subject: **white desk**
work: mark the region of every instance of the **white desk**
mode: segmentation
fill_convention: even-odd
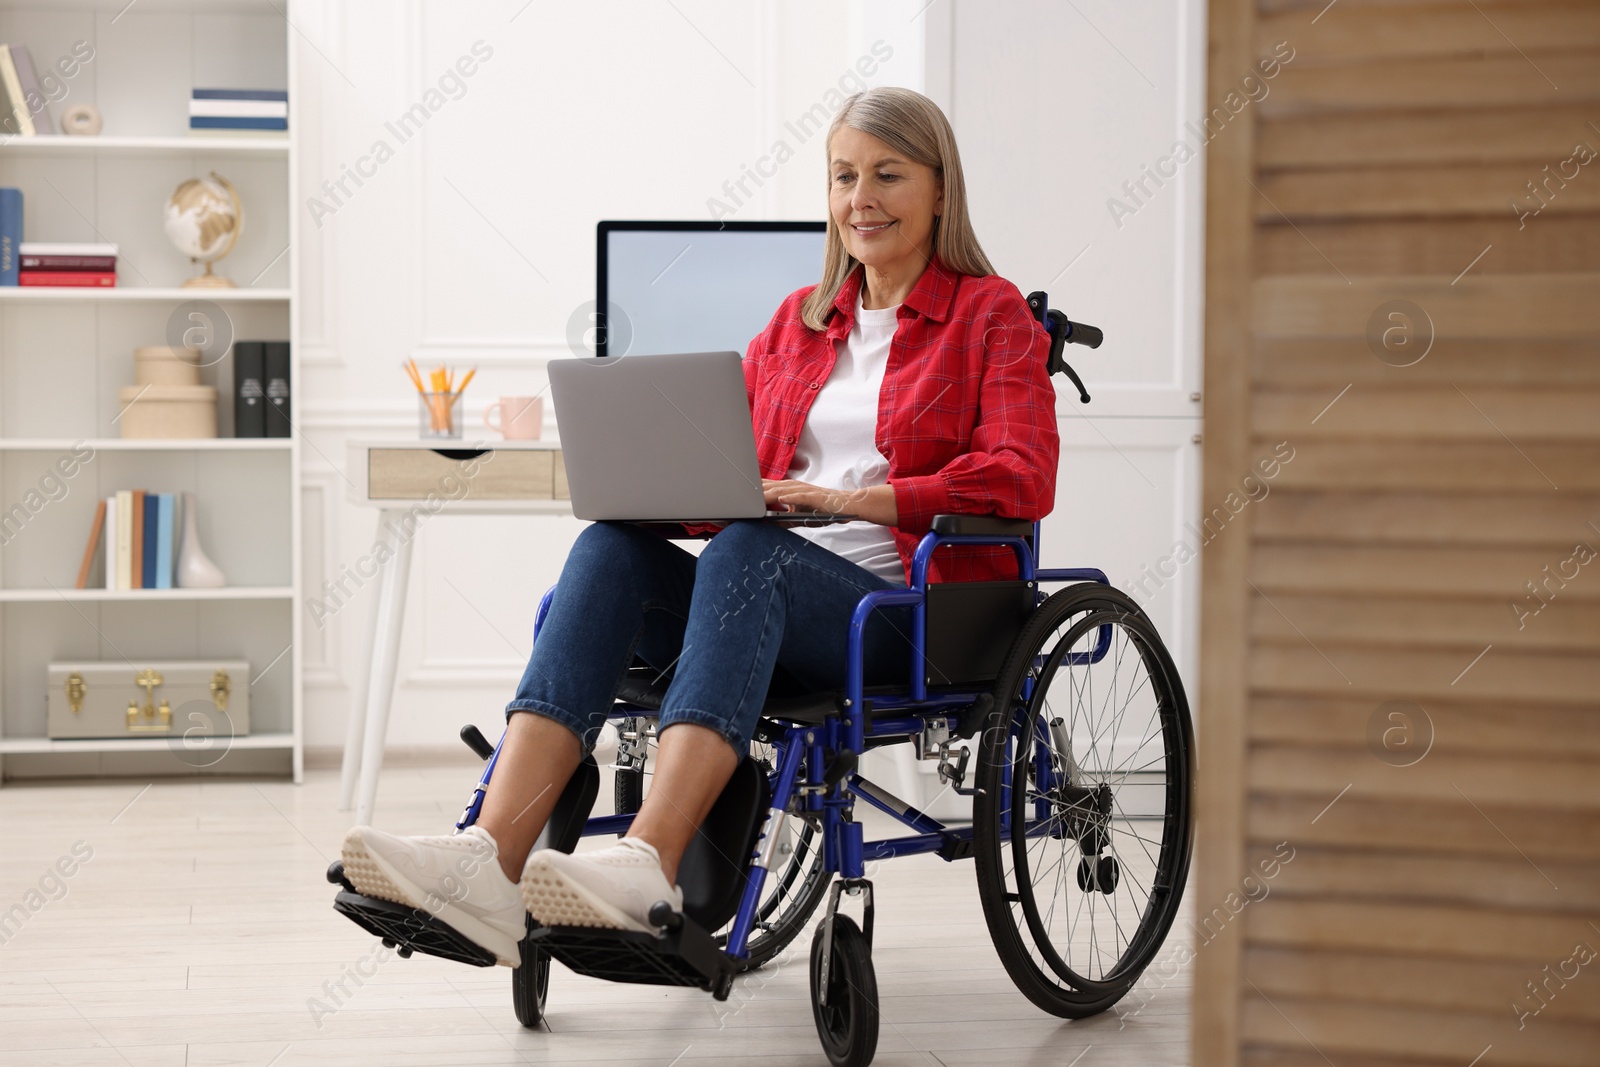
[[[349,719],[341,769],[341,811],[355,804],[357,825],[370,825],[385,745],[405,609],[413,542],[425,518],[441,515],[571,514],[559,445],[549,441],[428,442],[412,440],[350,441],[348,468],[356,484],[348,496],[353,504],[378,509],[378,541],[393,554],[382,572],[365,633],[362,661],[368,665]]]

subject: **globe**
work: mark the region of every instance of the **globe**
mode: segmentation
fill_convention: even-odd
[[[212,264],[232,250],[241,231],[244,217],[241,202],[233,185],[214,171],[206,177],[191,178],[182,183],[169,198],[164,210],[164,229],[170,241],[193,262],[205,263],[205,272],[183,282],[186,287],[234,287],[232,280],[213,274]]]

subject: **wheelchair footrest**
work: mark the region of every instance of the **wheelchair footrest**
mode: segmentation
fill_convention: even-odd
[[[334,908],[370,933],[382,939],[386,946],[396,948],[403,957],[416,952],[481,967],[496,966],[496,956],[427,912],[406,905],[365,896],[345,888],[336,894]]]
[[[698,987],[712,993],[717,1000],[725,1000],[741,963],[725,953],[704,929],[685,918],[673,928],[651,933],[587,927],[535,927],[527,937],[575,973],[617,982]]]

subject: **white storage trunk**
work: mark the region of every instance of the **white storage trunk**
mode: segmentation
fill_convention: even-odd
[[[249,733],[249,663],[242,660],[217,661],[174,661],[141,663],[87,662],[52,663],[48,667],[48,734],[51,739],[77,739],[127,737],[241,736]]]

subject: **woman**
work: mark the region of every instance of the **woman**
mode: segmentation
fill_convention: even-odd
[[[775,668],[813,690],[842,686],[848,621],[862,594],[906,584],[914,546],[939,512],[1038,519],[1052,508],[1058,449],[1054,395],[1045,367],[1048,342],[1015,286],[995,276],[970,227],[960,162],[949,123],[935,104],[911,90],[882,87],[851,96],[834,120],[827,140],[829,217],[822,282],[788,296],[743,361],[766,499],[772,508],[854,513],[856,523],[801,529],[743,520],[720,529],[697,558],[672,541],[621,524],[592,524],[575,542],[519,689],[507,709],[508,725],[497,767],[476,824],[455,836],[402,838],[363,827],[350,831],[343,848],[345,873],[362,893],[427,909],[514,967],[528,912],[542,923],[647,930],[647,909],[661,899],[682,906],[674,876],[685,849],[748,746]],[[662,705],[653,784],[626,837],[612,847],[570,855],[530,849],[612,704],[619,675],[636,657],[673,676]],[[903,680],[907,658],[905,609],[874,617],[863,646],[869,683]],[[1015,564],[1005,548],[950,548],[935,564],[941,581],[1013,577]]]

